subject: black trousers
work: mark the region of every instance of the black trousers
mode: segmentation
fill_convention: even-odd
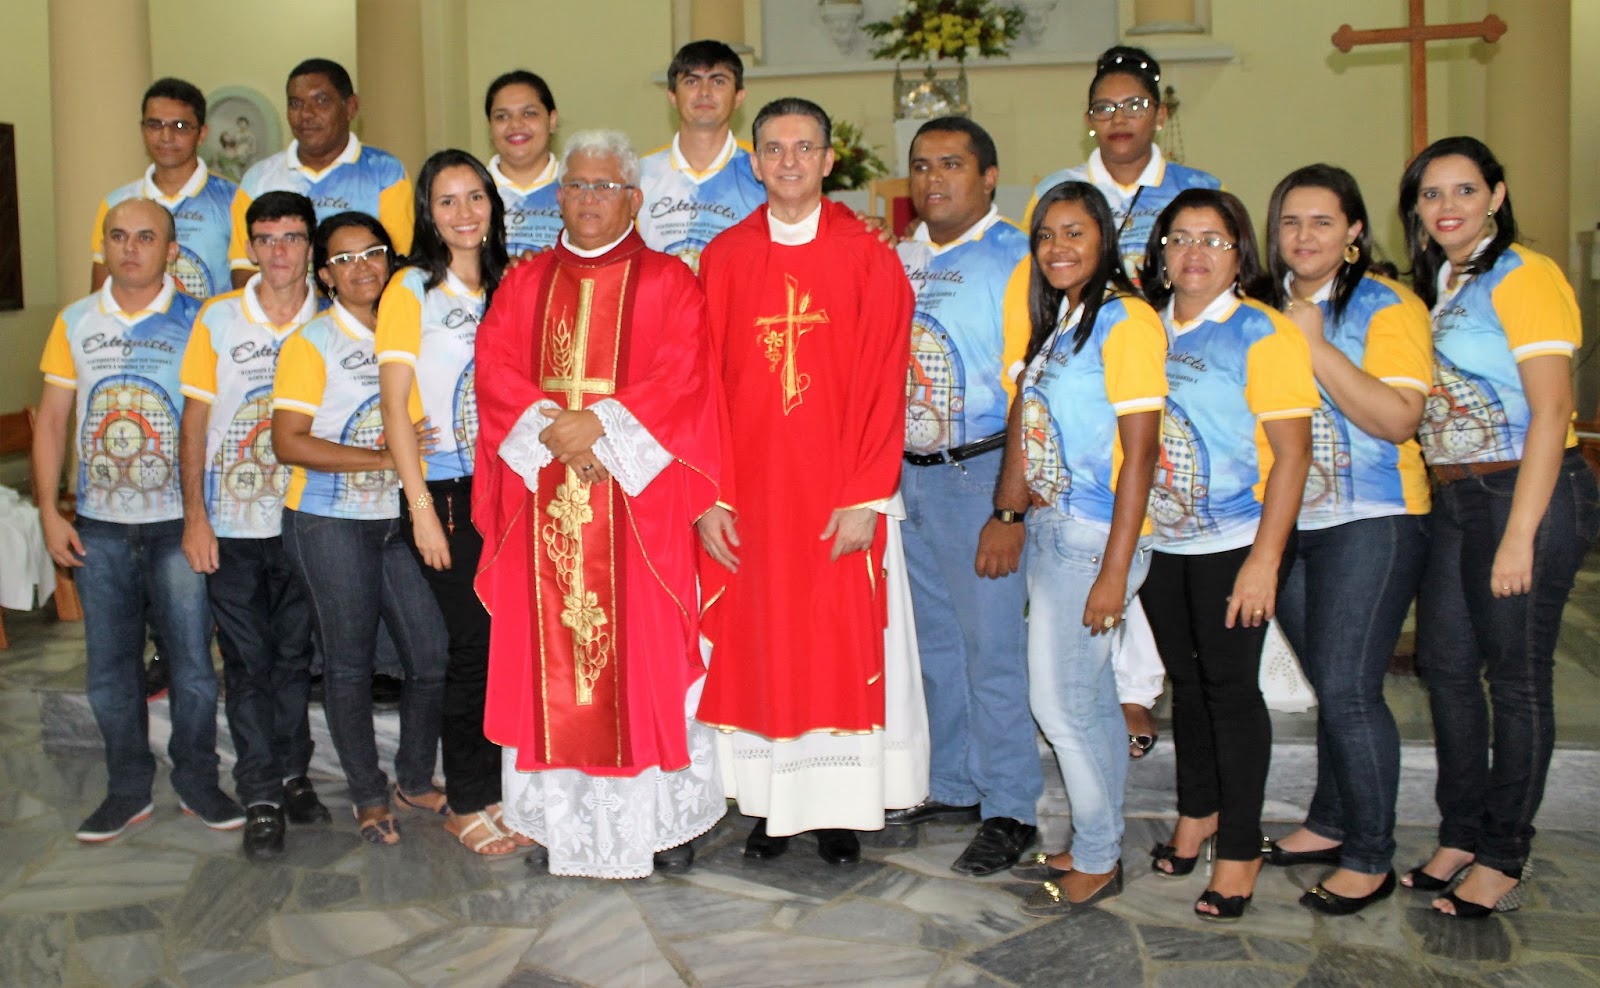
[[[1218,814],[1217,858],[1246,861],[1260,857],[1262,804],[1271,751],[1271,722],[1258,684],[1266,626],[1250,627],[1238,622],[1229,630],[1224,623],[1234,579],[1251,550],[1251,546],[1211,554],[1182,555],[1157,551],[1139,595],[1172,686],[1173,731],[1177,770],[1178,812],[1191,818]],[[1279,567],[1278,588],[1280,595],[1294,559],[1296,536],[1291,534]]]
[[[483,543],[471,520],[471,476],[426,484],[434,499],[434,509],[446,533],[452,566],[442,572],[418,562],[443,615],[448,634],[448,659],[442,717],[441,743],[448,801],[453,812],[465,814],[478,811],[501,801],[501,748],[483,736],[491,621],[473,586]],[[408,543],[417,552],[408,511],[404,510]]]

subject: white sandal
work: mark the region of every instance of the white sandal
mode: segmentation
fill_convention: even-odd
[[[509,835],[500,829],[493,818],[487,811],[479,811],[463,816],[469,822],[466,827],[453,835],[461,844],[476,854],[487,856],[499,856],[516,852],[517,848]],[[498,841],[506,841],[513,845],[504,851],[485,851],[484,849]],[[485,835],[477,838],[470,836],[481,830],[487,831]]]

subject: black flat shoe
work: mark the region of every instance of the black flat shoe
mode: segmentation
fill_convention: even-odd
[[[247,809],[245,822],[242,829],[242,848],[246,857],[252,859],[279,855],[283,852],[286,826],[284,813],[280,808],[267,804],[255,804]]]
[[[656,852],[653,856],[654,867],[657,872],[665,874],[685,874],[691,869],[696,856],[692,843],[687,842],[675,847]]]
[[[1186,877],[1193,872],[1199,860],[1199,855],[1191,857],[1182,857],[1177,855],[1175,845],[1161,843],[1155,845],[1150,852],[1152,860],[1152,870],[1159,876],[1170,878]],[[1211,837],[1204,842],[1206,861],[1211,862],[1214,853],[1215,838]],[[1160,867],[1161,862],[1168,862],[1171,870]]]
[[[762,817],[752,830],[745,843],[744,857],[756,860],[772,860],[784,854],[788,848],[789,838],[769,836],[766,829],[766,820]]]
[[[1235,896],[1224,896],[1214,890],[1207,889],[1196,902],[1195,914],[1204,921],[1222,923],[1236,922],[1242,918],[1252,899],[1253,895]],[[1209,905],[1218,910],[1215,914],[1198,909],[1201,904]]]
[[[984,821],[977,834],[950,868],[955,872],[976,877],[991,875],[1017,864],[1022,854],[1036,839],[1037,827],[1011,818],[995,817]]]
[[[1337,865],[1341,862],[1342,845],[1324,849],[1309,851],[1294,851],[1286,850],[1279,846],[1278,842],[1264,838],[1262,852],[1265,863],[1275,866],[1284,867],[1307,864],[1326,864]]]
[[[289,822],[299,825],[331,822],[331,813],[319,799],[309,778],[302,776],[290,780],[284,785],[285,799],[285,814]]]
[[[1462,881],[1471,865],[1471,861],[1460,866],[1448,878],[1442,879],[1424,871],[1425,865],[1420,865],[1406,873],[1405,887],[1421,892],[1436,893],[1452,889]]]
[[[1363,897],[1347,897],[1327,890],[1320,884],[1314,886],[1300,897],[1299,904],[1327,915],[1337,916],[1352,915],[1374,903],[1387,898],[1393,893],[1397,884],[1395,872],[1390,870],[1377,889]]]
[[[908,826],[935,821],[958,823],[970,823],[979,821],[980,807],[976,805],[962,806],[947,804],[932,799],[928,799],[909,808],[890,810],[885,813],[885,825],[890,826]]]
[[[845,865],[858,863],[860,859],[860,843],[856,831],[844,829],[823,829],[816,832],[818,856],[831,865]]]

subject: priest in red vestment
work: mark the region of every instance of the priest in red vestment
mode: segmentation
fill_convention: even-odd
[[[677,259],[647,249],[632,226],[640,203],[637,155],[618,131],[575,134],[566,146],[558,197],[565,227],[557,245],[507,274],[477,332],[475,370],[479,427],[473,517],[487,543],[475,585],[492,618],[485,734],[505,748],[504,823],[548,848],[552,874],[642,878],[655,866],[682,871],[693,861],[689,839],[709,829],[726,810],[709,731],[690,720],[704,674],[696,609],[694,521],[716,501],[720,457],[702,293],[690,270]]]
[[[787,835],[815,829],[823,859],[846,864],[860,856],[856,830],[881,828],[884,808],[885,633],[889,596],[884,567],[890,532],[882,512],[896,495],[901,467],[913,293],[895,254],[847,208],[823,198],[820,184],[832,165],[830,123],[823,109],[805,100],[785,99],[766,105],[755,118],[753,167],[767,189],[768,204],[715,238],[701,255],[700,270],[724,402],[722,501],[698,523],[705,552],[700,571],[705,632],[713,647],[699,719],[733,736],[723,771],[745,814],[763,818],[746,843],[746,856],[763,859],[784,852]]]

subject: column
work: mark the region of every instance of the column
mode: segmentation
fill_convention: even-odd
[[[123,0],[109,4],[94,0],[50,0],[49,11],[51,126],[57,242],[57,298],[64,303],[88,294],[90,273],[89,237],[99,201],[109,191],[139,174],[146,163],[136,101],[152,81],[148,0]]]
[[[744,0],[690,0],[690,26],[691,40],[711,39],[723,41],[741,53],[750,52],[750,47],[746,42]]]
[[[426,101],[422,23],[422,0],[356,0],[358,94],[363,97],[356,127],[362,141],[396,154],[413,177],[429,152],[424,120]]]
[[[1132,0],[1132,20],[1126,32],[1130,35],[1169,33],[1204,33],[1209,31],[1209,0]]]
[[[1567,38],[1572,25],[1570,0],[1544,0],[1538,3],[1519,4],[1506,10],[1507,34],[1488,51],[1484,138],[1506,169],[1521,238],[1565,267],[1569,264],[1570,138],[1571,67],[1569,59],[1553,52],[1552,41]]]

